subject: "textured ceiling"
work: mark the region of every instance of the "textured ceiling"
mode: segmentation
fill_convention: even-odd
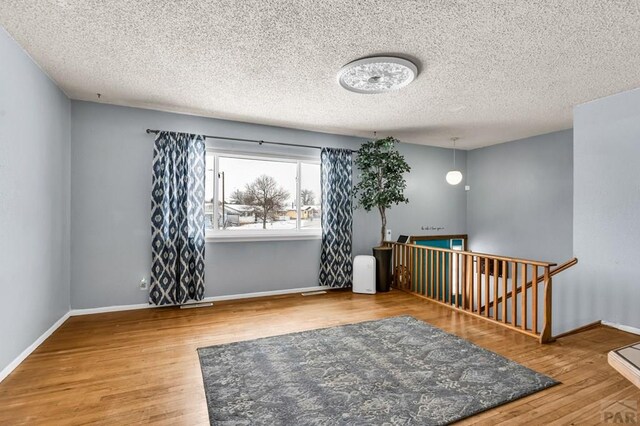
[[[391,134],[406,142],[450,147],[449,137],[460,136],[460,148],[474,148],[571,127],[573,105],[640,86],[640,0],[467,0],[381,1],[313,0],[139,1],[115,0],[1,0],[0,23],[72,99],[95,100],[99,91],[102,102],[368,137],[376,130],[379,136]],[[399,55],[417,62],[420,74],[412,84],[397,92],[374,95],[353,94],[338,86],[335,73],[345,64],[359,58],[376,54]]]

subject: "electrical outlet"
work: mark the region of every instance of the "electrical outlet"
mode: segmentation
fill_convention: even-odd
[[[143,291],[148,290],[149,286],[147,281],[145,277],[143,277],[140,282],[139,285],[140,290]]]
[[[389,229],[386,230],[385,240],[388,241],[392,241],[392,231]]]

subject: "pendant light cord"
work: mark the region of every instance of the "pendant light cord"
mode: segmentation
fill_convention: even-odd
[[[456,137],[452,137],[451,139],[453,143],[453,169],[456,170],[455,163],[456,165],[455,161],[456,147],[456,141],[460,138]]]

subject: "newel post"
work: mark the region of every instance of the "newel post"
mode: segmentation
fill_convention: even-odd
[[[540,343],[548,343],[553,341],[552,332],[552,279],[550,273],[550,266],[544,266],[544,297],[543,314],[544,322],[542,332],[540,336]]]

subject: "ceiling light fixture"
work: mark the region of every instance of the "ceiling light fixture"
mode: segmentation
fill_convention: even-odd
[[[451,185],[458,185],[462,181],[463,177],[462,173],[456,169],[455,162],[455,143],[460,138],[455,137],[451,138],[453,144],[453,169],[446,174],[446,181]]]
[[[348,64],[342,67],[337,75],[339,84],[344,88],[353,92],[365,94],[373,94],[386,92],[399,89],[404,87],[411,83],[418,75],[418,71],[416,65],[406,59],[395,57],[381,57],[371,57],[359,59]]]

